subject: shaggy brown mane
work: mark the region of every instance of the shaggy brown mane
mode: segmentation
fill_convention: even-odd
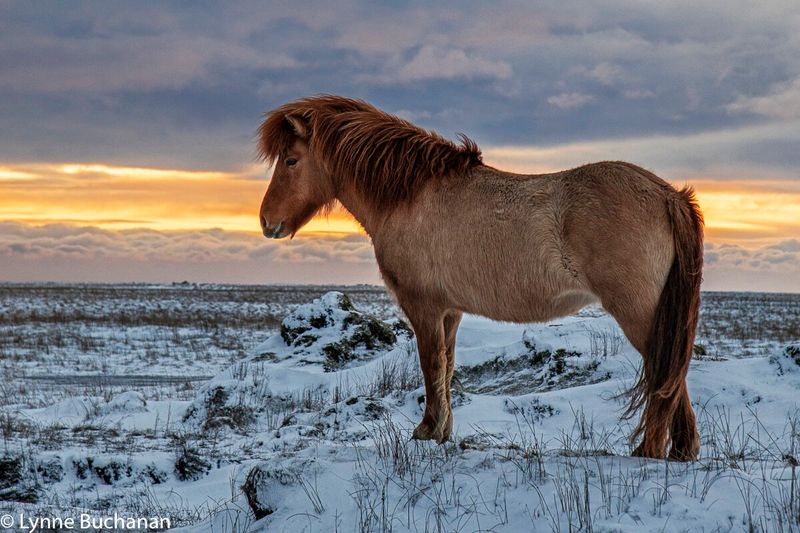
[[[460,145],[393,115],[384,112],[363,101],[331,95],[322,95],[296,100],[268,112],[258,131],[260,156],[271,164],[283,157],[298,137],[287,120],[287,115],[302,119],[309,128],[308,144],[329,175],[341,186],[349,183],[357,187],[367,199],[382,208],[391,207],[411,199],[431,179],[444,176],[465,175],[469,169],[481,163],[480,150],[472,140],[459,133]]]

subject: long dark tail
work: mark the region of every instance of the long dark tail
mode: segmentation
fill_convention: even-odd
[[[684,382],[691,358],[699,313],[703,258],[703,219],[692,188],[686,187],[668,198],[667,205],[674,241],[675,256],[657,306],[647,343],[647,349],[638,383],[629,391],[630,403],[623,416],[629,417],[639,410],[649,398],[669,401],[658,417],[670,417],[680,396],[676,393]],[[656,424],[662,427],[669,427],[671,420],[653,420],[644,415],[631,438],[635,440],[641,435],[646,425]]]

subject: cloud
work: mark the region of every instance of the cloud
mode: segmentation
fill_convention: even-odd
[[[228,6],[173,3],[158,6],[79,2],[39,9],[29,2],[9,3],[0,22],[0,120],[13,134],[0,143],[0,161],[89,161],[138,166],[190,166],[228,170],[253,158],[253,135],[263,111],[300,96],[326,91],[365,98],[389,110],[403,110],[443,133],[463,131],[482,143],[548,145],[613,137],[684,135],[724,130],[793,114],[795,84],[800,68],[800,22],[786,1],[766,0],[754,11],[743,1],[703,3],[702,9],[687,9],[685,2],[663,2],[656,6],[628,0],[611,0],[602,6],[585,0],[570,4],[502,2],[491,6],[446,2],[434,4],[327,2],[265,4],[247,0]],[[772,160],[791,158],[791,151],[777,147]]]
[[[219,230],[178,231],[128,230],[115,231],[86,226],[55,224],[40,226],[0,221],[0,281],[115,282],[166,282],[187,280],[199,282],[228,283],[379,283],[380,279],[369,239],[362,235],[300,234],[292,240],[268,240],[258,235]]]
[[[195,262],[238,262],[254,260],[282,263],[321,263],[374,264],[374,256],[369,239],[362,235],[319,235],[298,236],[293,240],[267,240],[258,235],[219,230],[175,231],[159,231],[140,229],[112,231],[89,226],[54,224],[39,226],[9,222],[0,222],[0,257],[13,257],[34,260],[49,258],[102,260],[107,259],[121,259],[153,261]]]
[[[769,250],[777,250],[782,252],[791,253],[800,253],[800,240],[796,239],[790,239],[778,243],[772,244],[766,247]]]
[[[596,82],[604,86],[612,86],[628,79],[628,76],[624,68],[616,64],[604,61],[599,63],[590,69],[583,66],[576,67],[573,71],[576,74],[585,78]]]
[[[469,53],[460,49],[447,49],[429,45],[421,47],[411,59],[399,66],[390,64],[386,71],[376,76],[365,76],[366,81],[372,79],[381,83],[403,82],[408,83],[417,81],[441,79],[445,80],[460,79],[470,80],[481,79],[507,79],[512,73],[511,67],[507,62],[487,59],[473,53]]]
[[[772,86],[767,94],[760,96],[741,96],[725,107],[730,113],[750,113],[772,118],[785,119],[795,119],[800,118],[800,76],[792,80],[779,83]]]
[[[58,38],[51,35],[30,35],[24,40],[9,39],[0,41],[0,57],[15,57],[15,61],[5,68],[0,79],[0,87],[17,91],[50,92],[80,91],[87,93],[103,93],[124,90],[150,91],[160,89],[179,89],[193,83],[214,83],[215,70],[226,70],[244,68],[252,70],[297,68],[301,63],[286,53],[267,53],[242,44],[199,35],[167,32],[162,34],[140,35],[121,35],[111,40],[101,35],[75,39]]]
[[[576,109],[582,107],[594,99],[592,95],[576,92],[569,92],[547,97],[547,103],[557,108],[567,110]]]
[[[777,122],[686,134],[679,134],[621,137],[538,146],[530,145],[483,146],[484,159],[496,166],[522,172],[553,171],[598,160],[621,159],[640,164],[667,179],[676,180],[689,179],[754,180],[753,187],[759,188],[758,181],[774,179],[796,180],[800,157],[800,152],[796,148],[800,142],[800,120]]]
[[[649,90],[637,89],[628,89],[623,92],[624,97],[630,99],[636,100],[643,99],[653,98],[657,95],[653,91]]]
[[[794,273],[800,271],[800,240],[792,239],[754,249],[748,249],[736,244],[721,244],[707,243],[705,251],[705,261],[707,266],[716,269],[743,269],[761,272]]]

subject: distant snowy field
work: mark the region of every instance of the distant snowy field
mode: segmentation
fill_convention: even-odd
[[[613,398],[634,382],[640,359],[610,317],[597,307],[546,324],[512,325],[469,316],[464,319],[457,339],[454,440],[444,446],[408,441],[425,402],[413,337],[386,292],[376,287],[175,285],[0,285],[0,514],[66,518],[80,516],[164,517],[187,531],[633,531],[800,531],[800,294],[704,293],[701,325],[688,381],[702,436],[701,460],[687,464],[631,458],[627,438],[635,421],[619,421],[622,403]]]

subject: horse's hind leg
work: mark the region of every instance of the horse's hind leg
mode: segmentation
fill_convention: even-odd
[[[669,429],[672,421],[676,403],[674,398],[662,398],[655,395],[651,395],[645,398],[645,404],[641,419],[633,438],[643,434],[642,441],[631,454],[635,456],[654,458],[663,458],[669,437]],[[612,302],[607,300],[603,302],[604,307],[617,321],[628,339],[646,361],[648,354],[647,340],[649,336],[651,325],[658,299],[657,294],[653,297],[650,305],[644,305],[641,299],[636,303],[629,301],[622,303],[618,299]],[[645,382],[651,382],[652,377],[647,375],[648,369],[650,365],[644,364]]]
[[[685,461],[696,459],[699,453],[700,445],[699,435],[696,428],[696,418],[689,397],[685,382],[679,392],[680,397],[678,405],[674,413],[670,429],[671,448],[669,452],[669,458],[674,460]]]
[[[652,395],[647,397],[643,414],[634,437],[641,431],[644,435],[643,440],[632,452],[633,456],[649,458],[664,458],[665,450],[669,437],[669,429],[674,411],[674,398],[662,398]]]

